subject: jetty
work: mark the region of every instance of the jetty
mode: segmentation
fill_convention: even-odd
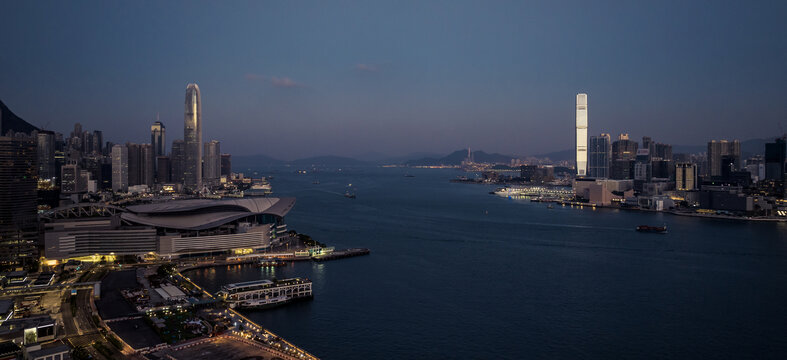
[[[370,250],[366,248],[350,248],[352,249],[338,250],[334,251],[328,254],[322,255],[312,256],[312,260],[316,262],[326,261],[357,256],[367,255],[370,254]]]

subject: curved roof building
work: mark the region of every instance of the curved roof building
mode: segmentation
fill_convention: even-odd
[[[82,204],[55,209],[46,215],[45,234],[45,256],[49,259],[62,259],[101,254],[145,254],[153,252],[163,256],[181,256],[185,254],[194,254],[265,249],[278,242],[288,232],[283,218],[295,205],[295,198],[245,197],[247,198],[174,200],[165,202],[130,206],[123,208],[98,204]]]
[[[171,230],[200,231],[219,227],[236,221],[268,215],[281,218],[295,205],[295,198],[248,197],[250,198],[226,199],[217,200],[207,199],[179,200],[160,203],[130,206],[120,217],[127,222]],[[258,218],[254,223],[263,223]]]

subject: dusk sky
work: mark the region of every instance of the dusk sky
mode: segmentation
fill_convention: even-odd
[[[396,1],[165,2],[115,1],[79,2],[5,1],[0,4],[0,99],[29,123],[68,134],[76,121],[88,130],[103,129],[105,141],[150,142],[149,128],[157,112],[167,128],[168,142],[182,137],[185,85],[195,81],[202,92],[203,141],[219,140],[223,151],[238,155],[263,154],[282,159],[328,154],[354,156],[375,152],[393,156],[416,152],[446,153],[466,146],[491,152],[526,155],[568,149],[574,145],[574,100],[577,92],[588,92],[590,134],[627,132],[637,138],[646,134],[663,143],[700,145],[713,138],[761,138],[774,136],[787,121],[787,1],[543,1]]]

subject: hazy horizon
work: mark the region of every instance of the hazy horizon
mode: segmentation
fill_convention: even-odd
[[[655,141],[679,145],[700,145],[711,139],[764,139],[787,126],[787,109],[782,105],[787,61],[787,24],[780,16],[787,11],[787,3],[687,2],[626,3],[429,1],[425,2],[253,2],[226,6],[209,3],[95,3],[3,3],[0,8],[10,16],[0,24],[2,48],[9,56],[0,57],[0,98],[14,112],[32,124],[68,134],[77,121],[87,130],[101,129],[107,142],[149,142],[149,129],[158,112],[167,129],[167,142],[183,137],[183,105],[186,83],[197,82],[202,92],[203,141],[221,140],[222,151],[238,155],[262,154],[284,160],[323,155],[357,157],[374,152],[396,157],[415,152],[442,154],[468,147],[492,153],[531,155],[570,149],[574,143],[574,94],[589,93],[589,133],[629,133],[635,139],[650,135]]]

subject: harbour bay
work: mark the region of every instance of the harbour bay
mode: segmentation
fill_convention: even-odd
[[[297,175],[294,168],[256,168],[262,175],[275,175],[271,182],[276,196],[295,196],[298,202],[286,218],[289,227],[337,248],[363,247],[372,249],[372,255],[320,263],[303,262],[268,270],[247,265],[194,270],[186,275],[213,293],[226,283],[270,278],[307,277],[313,281],[314,299],[270,310],[245,312],[251,319],[324,359],[409,358],[744,358],[777,358],[787,351],[787,310],[783,305],[787,289],[787,223],[747,223],[618,210],[560,207],[549,209],[541,204],[489,195],[490,187],[452,183],[447,180],[461,174],[455,170],[372,168],[326,169],[318,172],[319,184],[313,184],[315,175]],[[639,234],[633,229],[640,224],[669,225],[668,234]],[[342,196],[350,182],[358,198],[350,199]]]

